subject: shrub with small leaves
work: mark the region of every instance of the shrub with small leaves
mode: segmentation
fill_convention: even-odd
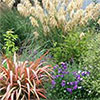
[[[54,45],[55,46],[51,49],[51,53],[53,56],[55,61],[58,63],[64,61],[62,62],[70,61],[74,61],[78,63],[80,58],[83,53],[84,55],[84,53],[87,49],[87,39],[88,35],[87,34],[82,32],[80,33],[77,31],[71,31],[73,32],[69,32],[69,34],[63,38],[63,42],[59,43],[56,42]]]
[[[6,34],[3,34],[4,38],[4,40],[5,44],[4,44],[3,48],[5,51],[6,56],[10,56],[15,52],[19,49],[18,48],[15,44],[15,43],[18,38],[18,36],[13,34],[14,33],[11,29],[10,31],[7,31]]]

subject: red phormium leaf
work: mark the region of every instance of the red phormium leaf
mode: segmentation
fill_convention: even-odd
[[[7,59],[3,62],[7,63],[7,70],[2,64],[0,67],[0,76],[1,74],[0,85],[1,91],[5,91],[1,93],[3,94],[1,95],[0,96],[0,100],[20,100],[18,99],[23,98],[23,100],[31,100],[35,99],[40,100],[41,97],[46,99],[45,94],[46,92],[43,85],[43,82],[47,81],[49,81],[45,79],[50,79],[51,77],[50,73],[48,73],[52,71],[52,67],[50,65],[46,65],[46,64],[45,62],[45,67],[43,63],[41,63],[42,58],[49,52],[46,52],[45,54],[40,57],[40,58],[33,62],[27,61],[22,62],[18,61],[21,63],[17,63],[16,58],[15,56],[14,59],[16,60],[13,60],[6,58]],[[30,67],[27,67],[28,66]]]

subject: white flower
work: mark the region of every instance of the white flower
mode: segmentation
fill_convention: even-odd
[[[89,95],[91,92],[92,91],[89,91]]]
[[[78,89],[81,89],[82,87],[83,86],[79,86]]]
[[[81,70],[79,70],[78,72],[80,75],[81,71]]]

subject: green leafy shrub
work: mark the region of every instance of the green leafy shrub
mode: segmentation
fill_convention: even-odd
[[[82,57],[81,65],[84,66],[82,65],[86,66],[81,68],[87,69],[91,73],[89,77],[85,78],[84,85],[87,89],[88,92],[89,90],[89,93],[87,95],[91,97],[96,96],[96,97],[100,96],[100,34],[95,34],[97,35],[94,35],[90,41],[88,43],[87,47],[88,49]]]
[[[4,44],[3,34],[7,33],[5,32],[11,29],[14,31],[14,35],[17,35],[18,37],[16,44],[17,46],[21,47],[24,41],[26,41],[26,37],[31,33],[33,32],[33,28],[30,22],[29,18],[26,18],[22,16],[14,9],[15,10],[6,10],[1,13],[0,14],[0,42],[2,45],[0,46],[4,45],[3,42]]]
[[[48,94],[47,94],[49,99],[52,100],[67,100],[82,99],[88,97],[86,96],[87,92],[83,90],[85,89],[84,88],[81,84],[83,80],[83,77],[85,77],[89,75],[90,73],[86,71],[81,71],[78,69],[76,64],[70,65],[67,64],[62,62],[60,65],[55,65],[53,69],[54,73],[52,77],[53,77],[53,79],[50,86],[50,84],[48,84],[47,91],[48,89]]]
[[[57,63],[64,61],[64,62],[74,60],[77,62],[79,62],[79,58],[80,58],[83,53],[84,55],[84,53],[87,49],[87,40],[88,34],[82,33],[81,34],[77,32],[71,32],[65,37],[64,38],[64,39],[62,43],[55,43],[53,48],[51,50],[51,54],[52,54],[54,58]]]
[[[15,43],[18,38],[18,36],[13,34],[15,33],[14,32],[10,30],[11,31],[7,31],[6,34],[3,34],[4,38],[4,43],[3,48],[5,51],[6,56],[10,56],[14,54],[14,51],[15,53],[18,49],[18,48],[15,44]]]
[[[47,53],[47,52],[35,61],[33,62],[29,61],[19,62],[21,61],[16,61],[16,57],[14,54],[14,61],[11,60],[7,58],[3,61],[2,65],[0,65],[0,91],[1,89],[0,94],[0,99],[3,100],[32,100],[30,99],[35,100],[40,100],[40,98],[46,98],[45,95],[46,92],[45,91],[44,86],[43,88],[44,83],[49,81],[50,78],[51,80],[51,75],[48,73],[52,71],[51,68],[51,66],[46,63],[41,62],[41,60]],[[3,66],[6,62],[7,64],[7,68],[6,68]]]

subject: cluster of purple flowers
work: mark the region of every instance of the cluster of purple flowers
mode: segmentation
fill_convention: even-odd
[[[79,85],[79,83],[83,80],[82,76],[83,77],[90,74],[89,72],[85,71],[79,71],[69,72],[68,69],[68,65],[66,63],[62,62],[61,65],[62,66],[57,65],[53,67],[54,71],[55,71],[55,75],[53,75],[52,86],[53,88],[57,87],[55,86],[59,84],[60,86],[61,84],[61,88],[62,86],[65,90],[66,89],[67,92],[72,93],[72,91],[78,89]],[[70,74],[74,75],[72,76],[75,77],[75,80],[71,82],[67,80],[69,79],[66,79],[66,75],[68,75]],[[57,83],[58,79],[60,79],[60,83],[58,81]]]

